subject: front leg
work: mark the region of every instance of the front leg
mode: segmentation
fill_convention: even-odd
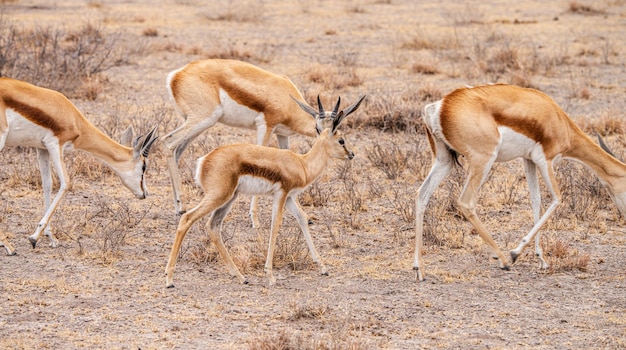
[[[51,206],[52,176],[50,166],[50,152],[45,149],[37,149],[37,155],[42,181],[42,187],[44,194],[44,216],[38,225],[36,232],[29,239],[33,247],[34,248],[42,231],[50,240],[50,247],[58,247],[58,241],[54,236],[48,223],[54,209],[50,210]],[[60,200],[65,188],[64,174],[65,170],[64,169],[59,172],[59,178],[62,185],[55,199],[55,208]],[[58,168],[64,168],[63,164],[55,160],[55,166]],[[59,152],[59,157],[62,157]]]
[[[539,185],[535,163],[531,160],[525,158],[524,163],[524,167],[531,200],[531,204],[533,212],[533,221],[535,225],[539,222],[541,214],[541,198]],[[539,260],[539,269],[545,269],[549,268],[549,264],[545,260],[543,256],[543,251],[540,244],[540,239],[541,233],[537,232],[535,239],[535,254]]]
[[[274,201],[272,211],[272,221],[271,225],[270,234],[269,244],[265,267],[265,273],[267,277],[269,282],[269,286],[273,286],[276,282],[276,279],[273,274],[273,259],[276,243],[278,232],[282,223],[282,217],[285,204],[286,200],[286,194],[280,193],[274,197]]]
[[[257,129],[257,144],[259,145],[268,146],[271,135],[272,130],[268,128],[265,122],[264,114],[262,113],[256,117],[255,121]],[[258,218],[257,210],[258,204],[258,197],[254,195],[251,199],[251,202],[249,211],[249,215],[252,223],[252,227],[256,229],[260,227],[260,222]]]
[[[295,217],[300,227],[305,239],[313,260],[320,268],[320,273],[323,275],[328,276],[327,270],[321,259],[319,254],[316,249],[313,243],[312,238],[309,231],[308,224],[308,219],[306,213],[302,210],[297,201],[297,200],[292,197],[288,197],[286,203],[286,207],[289,212]]]

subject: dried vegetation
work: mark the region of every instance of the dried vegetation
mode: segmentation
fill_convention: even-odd
[[[323,242],[320,253],[338,275],[393,283],[389,265],[410,274],[407,257],[412,257],[415,191],[430,169],[431,156],[420,119],[423,105],[441,98],[451,87],[488,82],[501,82],[543,89],[557,99],[587,134],[601,134],[619,158],[626,159],[624,106],[595,101],[604,93],[621,89],[588,73],[577,75],[579,71],[599,72],[623,60],[621,39],[607,36],[590,41],[582,32],[575,48],[530,37],[510,28],[537,25],[535,20],[494,18],[487,7],[451,4],[438,30],[420,24],[387,45],[389,76],[376,78],[367,46],[353,46],[327,54],[301,58],[290,71],[310,102],[320,93],[325,98],[368,93],[367,102],[355,118],[347,121],[348,136],[358,157],[352,164],[335,164],[300,197],[311,218],[315,240]],[[174,128],[179,121],[165,103],[157,102],[148,106],[135,100],[113,103],[102,94],[114,94],[120,73],[144,61],[143,55],[156,55],[180,61],[209,57],[232,58],[277,68],[286,50],[270,41],[254,44],[243,38],[214,38],[209,46],[179,39],[157,24],[146,23],[136,36],[107,26],[107,21],[87,22],[71,29],[45,25],[28,27],[14,24],[7,15],[0,17],[0,75],[13,77],[61,91],[79,102],[97,126],[115,139],[128,121],[141,130],[159,121],[161,133]],[[125,268],[133,255],[164,257],[177,221],[169,207],[169,187],[162,154],[156,149],[151,160],[158,167],[148,173],[157,196],[166,198],[155,205],[130,205],[127,193],[108,192],[120,183],[104,165],[81,154],[68,153],[66,162],[75,186],[51,223],[64,245],[62,257],[69,262],[85,260],[90,264]],[[422,329],[395,330],[383,323],[384,316],[353,314],[346,305],[311,294],[283,297],[286,306],[277,323],[288,325],[281,330],[256,324],[256,330],[235,341],[252,349],[368,349],[423,344],[438,348],[465,344],[461,339],[434,334],[431,341],[409,343],[401,338],[427,337]],[[578,164],[563,162],[556,169],[564,202],[544,229],[543,247],[551,268],[539,274],[539,279],[566,274],[595,273],[594,261],[615,258],[587,253],[581,244],[603,240],[619,219],[608,194],[592,173]],[[435,281],[451,286],[466,281],[503,277],[484,275],[491,267],[486,250],[454,206],[463,182],[463,172],[456,168],[435,195],[426,215],[425,253]],[[16,148],[0,152],[0,192],[4,200],[0,225],[12,241],[21,241],[33,226],[41,204],[41,184],[33,150]],[[481,193],[479,213],[504,248],[514,246],[531,224],[529,202],[521,165],[496,166]],[[237,203],[222,230],[225,242],[243,273],[262,278],[269,228],[250,230],[245,203]],[[272,20],[274,5],[264,2],[219,1],[220,6],[202,9],[196,15],[202,24],[260,28]],[[180,275],[200,271],[204,278],[228,274],[204,230],[206,219],[191,229],[181,251]],[[306,279],[319,279],[296,224],[288,217],[279,238],[273,266]],[[253,140],[251,134],[230,136],[223,128],[219,133],[200,136],[180,163],[188,198],[199,198],[192,179],[195,157],[227,142]],[[611,15],[624,4],[618,1],[601,5],[571,2],[558,15],[590,16]],[[337,11],[348,16],[366,16],[381,6],[399,6],[395,1],[347,2]],[[47,307],[46,302],[20,293],[32,280],[8,292],[11,304]],[[300,43],[315,44],[315,35],[340,36],[345,28],[327,26],[307,35]],[[65,280],[48,280],[35,286],[56,294],[68,294]],[[447,256],[470,260],[464,271],[445,271]],[[190,316],[189,320],[173,320],[168,334],[184,334],[185,324],[199,321]],[[530,248],[516,270],[533,271],[534,259]],[[298,16],[306,16],[318,10],[308,2],[296,1]],[[12,348],[28,348],[42,343],[20,338]],[[439,296],[430,296],[415,302],[427,310]],[[64,334],[64,344],[82,344],[75,334]],[[176,337],[165,337],[161,344],[176,348]],[[159,270],[163,262],[145,262],[147,269]],[[133,324],[150,327],[149,321],[137,316]],[[393,80],[388,84],[372,85],[371,78]],[[204,282],[187,278],[183,289]],[[499,348],[511,343],[495,340],[486,343]],[[176,1],[178,6],[195,6],[197,1]],[[33,215],[17,217],[18,205]],[[106,340],[94,338],[90,347],[107,344]],[[295,147],[305,150],[310,143],[298,140]],[[253,311],[261,320],[273,312]],[[269,212],[261,210],[262,222],[269,223]],[[107,4],[91,3],[92,9],[107,9]],[[626,344],[619,336],[608,347]],[[46,247],[22,255],[44,254]],[[151,297],[159,300],[162,292],[151,290]],[[156,231],[161,242],[150,244]],[[149,94],[161,94],[155,88]]]

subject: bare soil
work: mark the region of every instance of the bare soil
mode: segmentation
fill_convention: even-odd
[[[626,347],[626,273],[621,265],[626,259],[626,228],[605,191],[599,195],[607,202],[584,217],[559,210],[542,231],[546,241],[564,242],[573,255],[590,257],[584,268],[540,270],[530,248],[509,272],[498,269],[491,253],[453,209],[427,212],[429,232],[444,241],[429,240],[425,248],[426,282],[417,282],[412,267],[414,244],[413,222],[403,218],[401,208],[413,207],[415,194],[430,166],[430,154],[422,134],[383,131],[367,126],[345,129],[347,141],[357,155],[350,167],[335,163],[314,186],[329,198],[322,206],[303,198],[317,247],[330,272],[322,277],[308,255],[295,221],[285,218],[275,270],[279,282],[270,288],[262,271],[269,225],[270,200],[260,201],[261,229],[252,229],[247,214],[249,199],[238,201],[223,229],[229,249],[251,284],[242,285],[229,275],[199,223],[187,236],[174,278],[176,288],[166,290],[164,271],[178,220],[174,212],[165,160],[159,146],[152,154],[148,180],[152,196],[138,202],[107,169],[86,155],[67,155],[73,186],[50,222],[61,244],[52,249],[44,238],[34,250],[27,241],[42,213],[43,199],[34,152],[26,150],[3,150],[0,154],[0,227],[18,251],[18,256],[0,256],[0,349],[287,349],[416,349],[449,348],[618,349]],[[190,61],[228,53],[274,72],[288,75],[311,101],[319,93],[327,105],[341,95],[346,104],[367,93],[366,105],[352,118],[362,121],[382,119],[384,108],[412,110],[416,119],[422,105],[457,87],[500,81],[513,83],[518,70],[534,86],[550,94],[577,122],[622,116],[625,109],[626,2],[622,1],[557,2],[535,1],[295,1],[272,2],[172,0],[92,1],[3,1],[1,15],[20,26],[74,28],[88,22],[100,24],[106,32],[118,32],[120,44],[144,53],[130,56],[128,64],[106,70],[97,100],[71,99],[97,125],[119,125],[119,131],[131,122],[142,133],[159,122],[161,135],[183,122],[167,101],[165,75]],[[520,162],[498,166],[482,192],[479,213],[502,248],[513,248],[533,223]],[[190,207],[201,196],[191,177],[194,159],[220,144],[254,141],[254,132],[217,126],[204,133],[180,160]],[[410,152],[412,165],[390,180],[366,156],[376,144]],[[501,63],[487,59],[496,48],[517,47],[520,57],[501,72],[487,69]],[[446,185],[434,195],[432,207],[441,207],[459,188]],[[606,138],[622,159],[626,145],[623,134]],[[311,140],[295,136],[291,149],[305,152]],[[433,74],[414,73],[415,63],[428,64],[438,71]],[[315,75],[339,76],[326,84]],[[361,82],[341,83],[355,74]],[[581,181],[596,181],[589,171]],[[547,256],[555,267],[560,258]],[[422,96],[430,90],[434,98]]]

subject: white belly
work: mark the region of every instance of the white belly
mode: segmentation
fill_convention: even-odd
[[[519,158],[531,159],[533,151],[537,149],[541,150],[541,145],[526,136],[515,131],[507,127],[499,127],[498,129],[501,135],[501,147],[499,148],[496,160],[498,162],[505,162]]]
[[[260,195],[270,195],[275,193],[281,190],[280,183],[274,183],[262,178],[257,177],[253,176],[246,175],[240,177],[238,183],[237,192],[241,194],[257,196]]]
[[[8,126],[8,133],[6,141],[6,146],[18,146],[40,148],[45,148],[44,140],[55,137],[51,130],[40,126],[28,120],[18,113],[11,109],[7,109],[6,114]]]
[[[229,96],[225,91],[220,89],[220,98],[223,114],[219,121],[224,124],[234,127],[252,129],[256,129],[258,124],[264,125],[265,123],[264,114],[256,111],[238,103]]]

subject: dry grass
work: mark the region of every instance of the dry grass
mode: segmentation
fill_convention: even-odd
[[[83,153],[67,153],[67,166],[74,185],[51,221],[62,246],[56,250],[42,245],[31,252],[24,237],[34,229],[42,210],[41,182],[34,151],[20,147],[0,151],[1,231],[19,245],[17,261],[7,257],[3,273],[7,282],[0,287],[6,314],[0,325],[7,333],[0,344],[9,348],[81,347],[86,348],[168,348],[333,349],[502,347],[554,345],[564,347],[613,346],[624,343],[621,334],[622,316],[619,267],[622,242],[619,216],[604,187],[588,169],[566,160],[556,170],[564,201],[542,230],[544,251],[551,268],[543,274],[536,269],[531,246],[510,274],[496,269],[488,250],[455,206],[465,178],[462,168],[456,167],[435,193],[426,213],[424,244],[428,282],[416,285],[411,269],[413,251],[415,193],[432,165],[421,119],[422,107],[457,87],[498,81],[539,88],[553,97],[588,135],[601,134],[618,158],[625,159],[623,89],[614,82],[619,76],[624,40],[602,26],[619,16],[621,2],[570,2],[546,8],[545,19],[518,2],[517,19],[496,4],[465,5],[447,1],[436,9],[412,1],[352,1],[318,4],[297,0],[288,3],[180,0],[160,4],[174,15],[163,21],[152,3],[138,13],[132,11],[138,4],[91,2],[84,6],[97,14],[91,22],[65,25],[18,26],[3,18],[0,24],[0,73],[60,90],[70,97],[96,126],[115,139],[130,123],[140,133],[158,124],[161,136],[182,123],[164,98],[164,73],[197,58],[218,57],[244,60],[290,76],[310,102],[318,93],[328,99],[368,94],[365,105],[342,126],[357,157],[351,163],[335,163],[299,197],[312,222],[309,229],[331,276],[319,276],[296,222],[286,215],[274,261],[279,280],[277,288],[266,288],[263,273],[269,234],[269,200],[260,206],[261,228],[255,231],[249,224],[247,199],[237,201],[221,232],[237,266],[251,279],[251,285],[239,286],[231,279],[205,230],[206,218],[191,229],[182,246],[175,290],[163,290],[163,269],[179,217],[174,216],[163,150],[155,146],[147,175],[152,197],[142,202],[133,201],[109,168]],[[478,197],[478,213],[503,249],[511,249],[533,224],[521,163],[497,165]],[[180,163],[185,195],[191,207],[201,197],[192,177],[195,158],[222,144],[253,141],[254,133],[217,126],[193,142]],[[530,338],[540,338],[546,343],[510,344],[520,323],[537,323],[535,310],[545,310],[542,329],[527,329]],[[294,139],[292,149],[302,152],[309,148],[310,140]],[[41,11],[32,8],[29,17],[61,10],[62,6]],[[21,6],[20,1],[2,1],[3,5]],[[23,329],[37,329],[25,338]],[[543,189],[544,209],[549,193]]]

